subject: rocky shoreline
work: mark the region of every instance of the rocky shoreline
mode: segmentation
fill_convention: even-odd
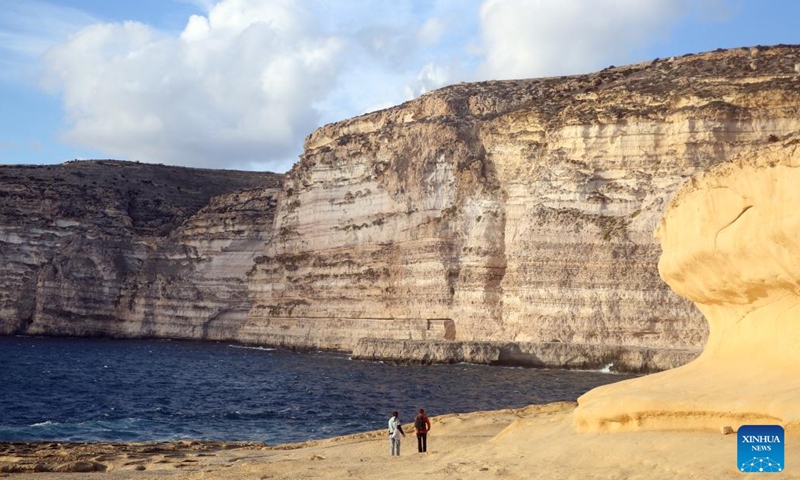
[[[352,354],[353,359],[406,364],[469,363],[502,366],[596,370],[606,369],[611,372],[628,373],[648,373],[671,369],[685,364],[693,360],[701,353],[701,349],[660,349],[645,347],[605,345],[571,344],[556,342],[490,342],[468,341],[433,341],[362,338],[356,344]]]

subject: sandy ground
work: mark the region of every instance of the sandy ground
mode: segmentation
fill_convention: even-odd
[[[736,469],[736,434],[724,435],[718,432],[637,432],[584,434],[575,432],[572,419],[573,403],[558,403],[511,410],[448,415],[433,418],[427,454],[416,453],[416,439],[410,435],[404,440],[400,457],[390,457],[388,435],[384,432],[370,432],[299,444],[268,447],[252,443],[183,442],[114,444],[12,443],[0,444],[0,471],[0,475],[28,480],[81,479],[232,479],[402,479],[459,480],[499,478],[506,479],[715,479],[744,478]],[[769,478],[800,478],[800,442],[788,436],[786,447],[787,471],[769,474]],[[40,470],[106,470],[101,472],[73,472],[7,473],[14,470],[31,472],[35,467]]]

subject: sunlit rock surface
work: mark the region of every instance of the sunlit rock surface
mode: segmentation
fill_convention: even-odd
[[[580,76],[453,85],[399,106],[323,127],[308,137],[303,158],[287,175],[274,226],[274,235],[250,280],[252,302],[248,332],[271,343],[350,350],[361,337],[396,339],[399,350],[403,340],[440,339],[637,346],[669,349],[702,348],[708,329],[699,312],[659,280],[656,265],[661,250],[652,235],[668,199],[692,175],[744,152],[756,150],[800,128],[800,91],[794,65],[800,61],[800,48],[778,47],[729,50],[654,61]]]
[[[800,137],[792,137],[700,174],[680,190],[669,206],[657,231],[663,250],[659,265],[660,275],[676,292],[694,302],[708,321],[710,338],[699,359],[677,369],[598,388],[581,397],[575,415],[577,425],[584,430],[679,429],[738,427],[745,424],[781,424],[797,433],[800,414],[800,239]]]

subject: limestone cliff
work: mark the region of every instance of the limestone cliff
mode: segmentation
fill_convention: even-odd
[[[275,220],[274,235],[249,280],[253,305],[245,330],[250,338],[274,344],[351,350],[359,338],[374,337],[401,340],[477,340],[700,349],[708,332],[699,312],[660,281],[655,266],[661,250],[652,235],[669,197],[691,176],[743,152],[753,151],[800,129],[800,78],[794,67],[800,60],[800,47],[745,48],[665,59],[578,76],[452,85],[399,106],[323,127],[309,136],[302,159],[287,175]]]
[[[708,321],[710,334],[706,347],[698,359],[677,369],[634,380],[598,388],[581,397],[575,415],[577,425],[584,430],[628,430],[640,428],[690,429],[731,427],[735,430],[743,424],[782,424],[796,434],[800,425],[800,351],[797,347],[800,340],[800,213],[797,207],[800,199],[800,136],[795,136],[700,174],[682,189],[671,203],[657,232],[664,250],[658,265],[661,276],[676,292],[694,302]]]
[[[376,339],[364,357],[397,359],[413,341],[415,357],[440,360],[470,342],[499,342],[473,348],[465,360],[495,362],[508,350],[521,361],[545,351],[553,361],[575,366],[607,361],[613,352],[631,368],[654,369],[699,351],[709,333],[698,309],[665,286],[655,272],[660,249],[652,234],[668,200],[691,175],[781,141],[800,129],[800,46],[746,48],[665,59],[578,76],[452,85],[390,109],[325,126],[307,137],[305,153],[285,178],[269,174],[201,171],[115,162],[77,162],[52,167],[0,167],[0,333],[230,339],[251,343],[352,351],[362,339]],[[441,340],[462,342],[442,347]]]
[[[231,338],[231,323],[243,324],[251,305],[247,298],[246,275],[271,232],[272,216],[282,175],[260,173],[205,170],[111,161],[89,161],[50,166],[0,166],[0,273],[0,333],[95,336],[194,338]]]

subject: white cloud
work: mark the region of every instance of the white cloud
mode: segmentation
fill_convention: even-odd
[[[427,20],[419,31],[418,33],[418,37],[421,43],[428,45],[434,45],[438,43],[446,31],[447,28],[445,23],[441,19],[433,17]]]
[[[318,114],[312,105],[326,97],[334,83],[341,42],[336,36],[316,34],[312,18],[293,1],[254,2],[243,0],[227,0],[214,6],[207,17],[191,16],[180,38],[167,36],[146,25],[134,22],[91,25],[47,53],[48,85],[61,91],[68,125],[62,139],[70,143],[96,148],[113,156],[136,160],[219,168],[247,168],[253,163],[271,162],[274,170],[285,170],[297,157],[301,139],[318,125]]]
[[[447,68],[437,64],[429,63],[422,67],[422,68],[412,83],[407,87],[408,97],[413,98],[433,90],[437,89],[450,83],[451,79],[454,75]]]
[[[204,40],[209,35],[211,28],[210,23],[207,17],[198,15],[191,15],[187,25],[180,36],[181,39],[188,42]]]
[[[452,40],[447,57],[430,49],[431,42],[446,43],[449,29],[438,18],[467,16],[461,1],[441,0],[423,6],[413,0],[353,0],[338,3],[325,0],[225,0],[211,6],[206,15],[192,15],[178,37],[137,22],[98,23],[85,28],[48,52],[45,58],[48,74],[45,85],[62,96],[67,125],[61,139],[69,143],[99,150],[113,157],[207,167],[248,168],[268,166],[277,171],[287,170],[301,151],[303,138],[323,123],[340,120],[378,105],[395,104],[445,84],[455,71],[453,64],[460,42]],[[183,0],[200,6],[203,0]]]
[[[480,9],[481,29],[485,58],[479,74],[485,78],[505,79],[583,73],[608,66],[611,62],[622,63],[629,61],[633,52],[667,35],[669,27],[690,8],[688,0],[486,0]]]
[[[102,151],[111,157],[205,167],[287,170],[301,151],[303,138],[323,123],[337,121],[376,108],[396,104],[445,85],[464,80],[523,77],[583,72],[626,61],[637,48],[661,38],[692,1],[711,3],[725,0],[528,0],[339,0],[176,0],[200,6],[206,14],[189,16],[180,35],[161,31],[140,22],[94,23],[48,51],[44,59],[48,74],[45,84],[62,97],[66,118],[64,141]]]

